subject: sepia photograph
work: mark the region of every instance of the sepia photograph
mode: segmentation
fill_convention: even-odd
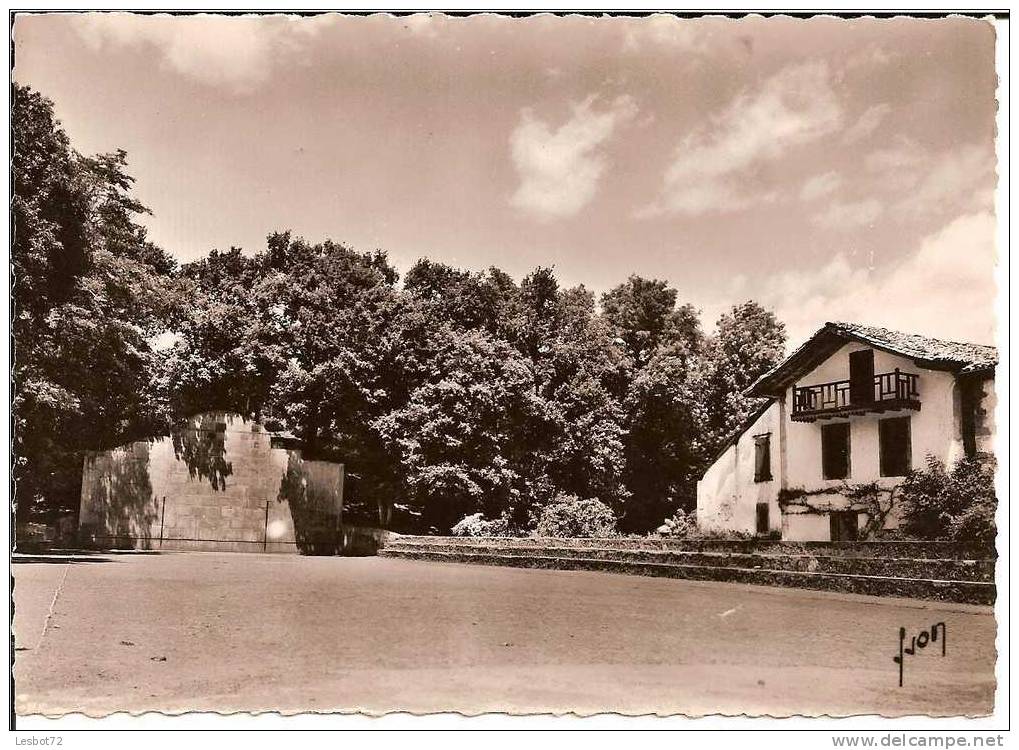
[[[457,715],[463,723],[537,715],[580,729],[603,714],[726,729],[840,727],[831,720],[866,716],[886,731],[911,716],[956,733],[980,728],[970,746],[1001,746],[1008,698],[1007,390],[1007,119],[1007,13],[346,12],[10,11],[10,534],[11,730],[158,715],[169,730],[207,713],[242,728],[258,714],[319,718]]]

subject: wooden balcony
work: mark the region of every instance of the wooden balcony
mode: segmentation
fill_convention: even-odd
[[[811,422],[822,419],[909,409],[920,410],[918,375],[897,370],[893,372],[873,375],[873,388],[868,391],[864,381],[863,387],[854,388],[850,380],[838,381],[794,388],[792,411],[791,417],[794,421]]]

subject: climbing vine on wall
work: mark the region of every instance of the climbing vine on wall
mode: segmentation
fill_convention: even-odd
[[[861,538],[873,537],[883,529],[886,520],[901,498],[901,487],[883,487],[877,482],[851,484],[847,481],[837,486],[810,490],[802,488],[786,488],[779,491],[778,502],[783,512],[789,512],[791,507],[798,506],[803,513],[825,513],[834,510],[855,510],[867,514],[867,523],[860,531]],[[846,503],[832,503],[837,498],[845,498]],[[830,498],[825,502],[819,498]],[[819,501],[811,501],[816,497]]]

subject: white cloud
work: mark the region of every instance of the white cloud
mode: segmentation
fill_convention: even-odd
[[[75,22],[78,33],[93,49],[149,47],[157,52],[165,68],[208,85],[222,86],[238,93],[249,92],[268,79],[273,67],[281,58],[298,56],[305,43],[337,18],[327,15],[303,18],[298,16],[229,16],[202,14],[189,16],[147,15],[124,13],[96,13],[77,16]]]
[[[777,161],[798,147],[815,141],[838,130],[843,121],[843,109],[833,90],[828,69],[825,63],[805,63],[785,68],[753,91],[740,94],[717,117],[682,140],[665,175],[663,193],[653,205],[642,211],[642,215],[671,212],[693,215],[715,212],[727,212],[772,198],[768,191],[754,191],[748,184],[755,171],[766,163]]]
[[[836,172],[832,171],[817,175],[807,180],[803,185],[800,191],[800,199],[804,201],[811,201],[830,194],[839,188],[842,183],[842,179]]]
[[[892,110],[889,104],[878,104],[868,108],[851,127],[847,129],[843,135],[843,142],[848,145],[862,140],[872,134]]]
[[[872,183],[871,192],[881,192],[889,215],[902,221],[984,211],[992,208],[995,183],[995,156],[990,145],[960,144],[938,153],[909,139],[901,139],[897,144],[871,152],[864,161]]]
[[[788,325],[790,346],[796,346],[828,320],[847,320],[956,340],[993,344],[994,324],[994,306],[995,219],[988,211],[963,215],[922,240],[913,254],[891,269],[856,268],[844,254],[836,256],[820,270],[791,270],[760,281],[755,290],[759,301],[774,308],[779,318]]]
[[[922,164],[928,157],[925,149],[912,139],[900,137],[895,144],[876,149],[866,156],[864,161],[865,165],[870,171],[884,174],[906,170],[910,172]]]
[[[574,215],[594,197],[598,183],[606,168],[606,159],[602,148],[620,125],[633,119],[638,110],[630,96],[619,97],[604,109],[595,109],[596,98],[592,96],[583,102],[573,106],[571,119],[554,130],[527,108],[522,112],[520,121],[510,138],[511,155],[521,181],[511,200],[512,205],[546,219]]]
[[[882,215],[885,206],[879,201],[873,198],[855,202],[833,202],[827,209],[814,215],[812,219],[816,224],[833,229],[844,230],[849,230],[871,225]]]
[[[977,210],[991,207],[993,202],[995,160],[991,149],[973,145],[966,145],[946,152],[932,159],[928,169],[919,175],[914,185],[894,206],[894,210],[908,216],[931,216],[960,207],[964,210]]]
[[[875,44],[871,44],[861,48],[846,60],[843,67],[847,71],[854,71],[861,68],[867,68],[884,67],[899,57],[900,53],[892,53],[885,49]]]

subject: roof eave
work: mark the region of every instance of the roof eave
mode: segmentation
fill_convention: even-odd
[[[788,384],[794,381],[796,377],[784,374],[792,370],[799,372],[809,366],[812,360],[809,356],[811,352],[821,348],[826,341],[823,337],[834,337],[841,340],[845,340],[845,335],[835,324],[828,322],[781,362],[762,376],[743,392],[747,396],[762,398],[775,398],[781,396]],[[797,361],[806,359],[803,365],[796,365]]]
[[[703,478],[707,473],[730,448],[737,443],[740,438],[755,424],[774,403],[775,399],[769,397],[765,402],[751,412],[749,416],[724,443],[720,450],[715,454],[701,478]]]
[[[947,372],[973,374],[993,371],[995,364],[981,365],[966,362],[938,360],[913,356],[854,332],[842,329],[839,325],[828,322],[777,366],[763,375],[742,393],[747,396],[761,398],[778,398],[801,375],[811,368],[810,360],[799,366],[794,365],[795,360],[806,358],[810,350],[822,348],[821,336],[830,336],[842,341],[864,344],[884,352],[909,359],[919,367]],[[789,374],[791,370],[796,374]]]
[[[993,377],[996,371],[997,363],[986,363],[982,364],[975,364],[964,367],[960,370],[959,375],[967,377],[974,376]]]

